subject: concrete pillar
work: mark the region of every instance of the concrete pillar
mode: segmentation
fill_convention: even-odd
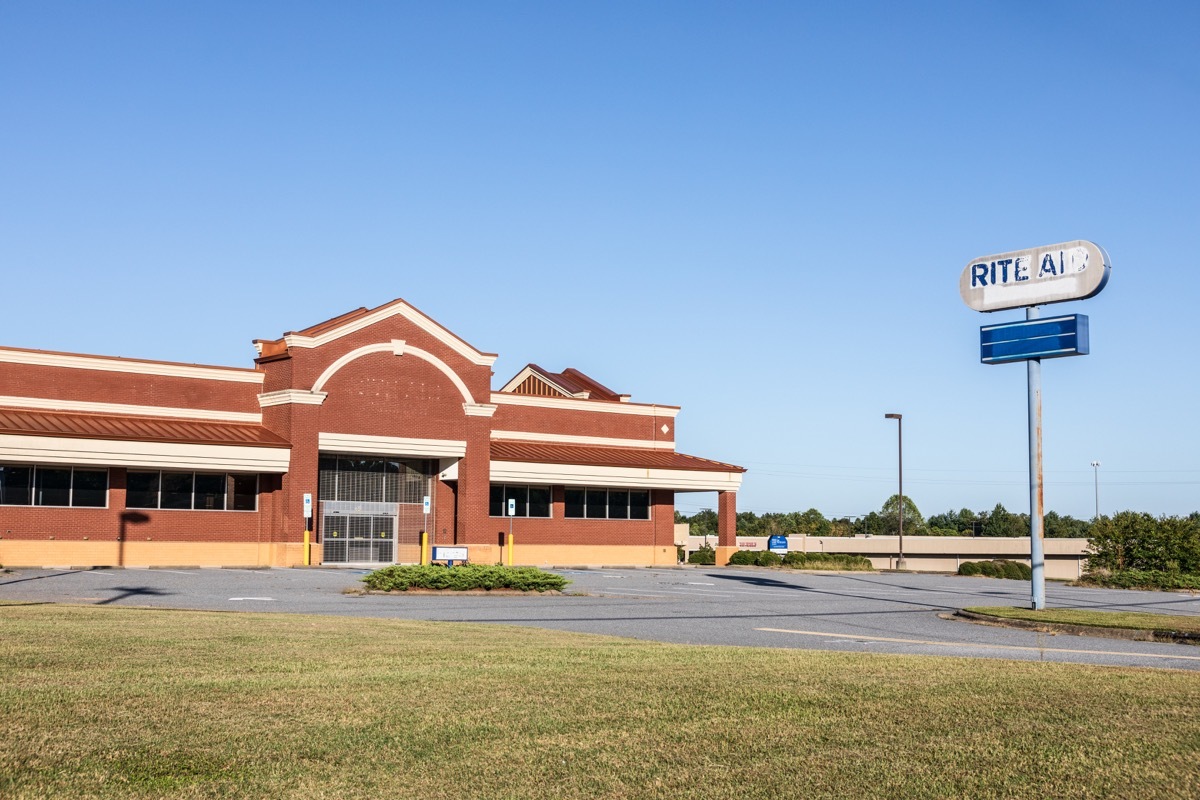
[[[730,556],[737,551],[736,542],[736,493],[731,491],[718,492],[718,545],[716,549],[716,564],[719,566],[727,564]]]

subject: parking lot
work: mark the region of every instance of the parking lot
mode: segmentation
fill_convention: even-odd
[[[1200,670],[1200,647],[1065,635],[971,624],[942,618],[956,609],[973,606],[1026,606],[1030,587],[1023,582],[924,574],[872,573],[811,574],[770,570],[719,568],[557,570],[572,581],[565,595],[466,594],[354,595],[344,591],[357,587],[364,570],[316,568],[312,569],[171,569],[18,570],[0,576],[0,601],[77,603],[118,606],[314,614],[532,626],[665,642],[997,658]],[[1046,587],[1049,607],[1200,615],[1200,598],[1187,594],[1085,589],[1051,583]]]

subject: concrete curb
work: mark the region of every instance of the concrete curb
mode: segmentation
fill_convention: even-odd
[[[1033,621],[1029,620],[1013,619],[981,614],[960,609],[954,613],[955,617],[978,623],[1052,633],[1126,640],[1177,643],[1200,645],[1200,635],[1186,632],[1114,628]]]

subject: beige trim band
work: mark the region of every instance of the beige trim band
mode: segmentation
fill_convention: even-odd
[[[671,441],[636,439],[546,433],[500,430],[493,430],[490,437],[494,440],[509,440],[618,447],[633,448],[675,450],[675,443]]]
[[[466,453],[466,441],[392,437],[320,432],[318,436],[319,451],[390,456],[414,456],[428,458],[462,458]]]
[[[0,461],[41,464],[62,464],[211,470],[216,471],[242,471],[262,473],[286,473],[290,462],[290,450],[285,448],[192,444],[114,440],[100,440],[2,434],[0,438]]]
[[[555,409],[576,410],[594,412],[674,418],[681,410],[677,407],[619,402],[583,400],[564,398],[551,398],[491,392],[491,402],[496,404]]]
[[[295,389],[285,389],[257,395],[261,407],[292,404],[298,404],[321,405],[327,397],[327,393]]]
[[[490,478],[491,482],[562,485],[673,489],[683,491],[737,491],[741,485],[742,473],[573,465],[494,461],[490,461]]]

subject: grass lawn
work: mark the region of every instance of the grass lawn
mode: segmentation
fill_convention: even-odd
[[[1200,778],[1200,674],[1018,662],[668,645],[523,628],[326,617],[29,605],[0,605],[0,797],[7,798],[643,798],[1195,798]]]
[[[1200,634],[1200,615],[1169,615],[1133,612],[1117,612],[1069,609],[1049,609],[1037,610],[1008,607],[975,607],[964,610],[1004,618],[1064,624],[1114,628]]]

